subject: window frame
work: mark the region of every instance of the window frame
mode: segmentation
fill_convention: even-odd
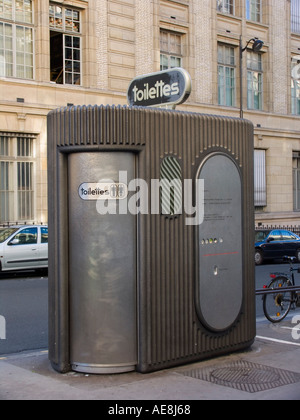
[[[24,21],[19,19],[17,15],[16,0],[11,0],[11,16],[0,16],[0,24],[3,28],[2,30],[3,44],[1,49],[3,52],[2,59],[0,59],[0,77],[13,78],[27,80],[35,80],[35,43],[34,20],[34,1],[31,0],[31,18],[29,22],[24,17]],[[21,41],[24,40],[24,35],[17,38],[17,34],[20,29],[30,34],[30,44]],[[10,57],[10,61],[8,61],[8,65],[10,66],[10,71],[7,70],[7,57]],[[5,34],[5,30],[9,27],[10,29],[10,34]],[[28,45],[32,45],[29,51],[28,49]],[[4,4],[4,0],[0,0]],[[19,49],[21,45],[23,48]],[[24,10],[24,16],[26,12]],[[23,60],[21,58],[23,54]]]
[[[82,86],[83,80],[82,81],[83,76],[82,71],[83,67],[82,58],[83,54],[82,43],[82,34],[81,30],[82,26],[82,12],[77,8],[70,6],[58,5],[50,2],[49,7],[49,20],[50,42],[50,81],[59,84],[67,86]],[[61,46],[62,50],[62,68],[55,80],[52,76],[51,53],[51,33],[61,34],[62,36]],[[71,11],[73,17],[76,12],[78,15],[78,20],[74,20],[71,22],[78,22],[78,30],[73,30],[66,25],[67,17],[67,11]],[[61,26],[51,25],[51,18],[57,16],[50,11],[54,8],[58,8],[61,9],[61,15],[56,15],[61,17]],[[67,45],[68,43],[67,38],[70,38],[72,45]],[[74,58],[75,54],[79,56],[79,60]],[[79,42],[79,47],[75,46],[75,42]],[[68,82],[68,77],[71,77],[71,83]],[[68,66],[71,66],[71,71],[68,71]],[[74,70],[78,70],[78,64],[79,66],[79,72]],[[79,79],[79,84],[75,81]],[[60,78],[60,74],[62,74],[62,79]],[[67,55],[72,51],[70,56]],[[58,80],[62,80],[61,84]]]
[[[36,190],[35,169],[36,168],[35,137],[30,135],[15,133],[4,133],[0,132],[0,173],[6,173],[3,178],[0,184],[0,192],[2,207],[0,214],[0,222],[33,221],[35,218],[35,194]]]
[[[264,92],[263,59],[263,54],[258,52],[258,53],[247,49],[247,110],[256,110],[260,111],[263,110]],[[258,99],[258,105],[256,105],[257,101],[254,99],[256,95]],[[255,88],[255,84],[257,84],[257,88]],[[255,65],[257,62],[257,66]]]
[[[262,6],[263,8],[262,1],[260,0],[246,0],[246,19],[254,22],[261,23],[262,23]]]
[[[232,15],[234,16],[235,14],[235,0],[218,0],[216,2],[217,6],[217,10],[220,14],[221,13]]]
[[[300,34],[300,5],[298,1],[296,0],[291,0],[291,32],[293,33]]]
[[[267,206],[267,189],[266,166],[266,149],[254,149],[254,203],[255,207],[263,207]]]
[[[182,39],[183,35],[180,33],[164,29],[160,29],[160,70],[166,70],[172,68],[178,67],[182,67],[183,61],[183,46]],[[177,37],[180,39],[180,43],[172,43],[172,37]],[[180,52],[176,51],[172,49],[172,44],[180,47]],[[162,38],[163,34],[167,36],[167,42],[164,42]],[[174,61],[178,60],[178,63],[175,65],[172,64],[172,60]],[[167,48],[163,48],[163,45],[167,45]]]
[[[50,30],[62,32],[64,33],[81,34],[81,11],[78,9],[72,6],[62,5],[60,6],[56,4],[50,2],[49,7],[49,26]],[[78,14],[78,20],[75,20],[71,19],[72,22],[78,22],[79,28],[78,26],[78,30],[72,30],[66,26],[66,21],[70,19],[67,18],[67,11],[70,11]],[[52,15],[55,19],[56,14],[54,12],[54,16],[51,12],[51,8],[60,8],[61,10],[61,17],[62,23],[61,27],[54,25],[53,27],[50,23]]]
[[[236,107],[236,61],[235,46],[218,43],[218,105],[223,106]],[[227,83],[229,78],[231,82],[229,86]],[[228,73],[231,73],[230,77],[226,77]],[[227,56],[227,52],[229,49],[229,56]],[[220,77],[220,70],[223,73]],[[230,89],[230,94],[228,93],[228,89]],[[221,82],[221,77],[222,79],[222,85]],[[229,60],[226,59],[229,57]]]
[[[300,115],[300,55],[296,55],[298,56],[293,56],[291,62],[291,114],[294,115]]]

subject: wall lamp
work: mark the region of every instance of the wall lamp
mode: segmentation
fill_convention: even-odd
[[[253,43],[252,48],[253,52],[259,52],[262,48],[264,44],[265,43],[257,38],[252,38],[247,42],[245,47],[243,49],[242,42],[242,36],[240,36],[240,41],[239,45],[240,51],[240,118],[243,118],[243,80],[242,82],[243,74],[243,65],[242,67],[243,59],[243,52],[247,50],[248,47],[251,42]]]

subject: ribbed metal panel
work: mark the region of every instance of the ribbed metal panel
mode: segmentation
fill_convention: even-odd
[[[50,112],[48,119],[49,191],[53,193],[49,197],[49,235],[54,245],[49,252],[49,287],[50,327],[50,360],[61,371],[68,371],[68,277],[67,260],[68,236],[65,210],[67,183],[63,178],[66,173],[66,153],[90,151],[118,150],[136,152],[137,158],[137,177],[146,180],[149,186],[151,179],[160,179],[161,167],[164,158],[173,156],[181,167],[182,178],[195,180],[200,165],[204,158],[214,151],[221,151],[234,159],[240,168],[243,187],[243,271],[244,292],[243,309],[238,321],[227,332],[215,333],[207,330],[200,322],[195,310],[195,292],[198,275],[196,267],[198,232],[198,226],[186,226],[184,214],[172,218],[161,214],[138,215],[137,259],[138,263],[137,283],[138,293],[138,371],[146,372],[222,354],[247,347],[253,342],[255,335],[255,297],[253,245],[254,241],[253,170],[253,126],[248,121],[182,112],[139,108],[94,106],[96,107],[74,107]]]

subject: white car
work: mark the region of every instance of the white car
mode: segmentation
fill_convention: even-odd
[[[18,226],[0,227],[0,272],[35,269],[35,270],[48,268],[48,226],[42,225],[36,225],[32,226],[26,225],[24,226]]]

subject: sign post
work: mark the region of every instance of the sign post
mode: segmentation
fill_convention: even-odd
[[[184,103],[188,98],[190,96],[192,83],[191,82],[191,78],[188,72],[181,68],[173,68],[165,71],[139,76],[130,83],[127,94],[128,102],[130,106],[155,107],[161,107],[175,109],[176,105]]]

